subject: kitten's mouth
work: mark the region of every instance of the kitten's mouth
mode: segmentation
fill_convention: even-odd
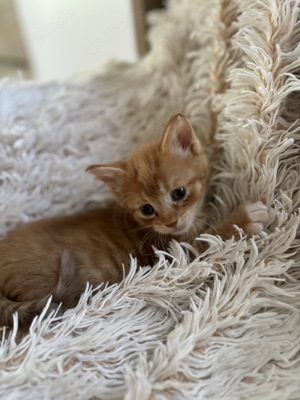
[[[182,223],[180,224],[174,228],[170,232],[170,234],[174,235],[178,235],[183,234],[187,232],[189,228],[189,224],[187,223]]]
[[[186,223],[182,223],[173,228],[160,227],[156,227],[155,229],[158,233],[166,235],[180,235],[185,233],[189,230],[190,226],[190,224],[185,222]]]

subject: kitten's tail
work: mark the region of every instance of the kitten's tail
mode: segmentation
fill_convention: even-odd
[[[29,301],[15,301],[8,298],[0,292],[0,326],[6,325],[11,326],[13,321],[12,315],[17,312],[19,321],[21,325],[28,325],[32,320],[34,316],[40,313],[51,295],[56,303],[62,302],[67,307],[73,307],[78,299],[78,291],[74,290],[75,261],[71,253],[67,250],[63,250],[60,256],[59,263],[60,263],[59,276],[56,286],[53,291],[49,290],[49,293],[42,298]]]
[[[12,300],[8,298],[0,292],[0,318],[1,326],[11,326],[13,322],[13,314],[17,312],[18,314],[18,319],[21,325],[27,325],[32,319],[35,315],[41,312],[46,303],[49,296],[46,296],[41,299],[37,300],[20,302]]]

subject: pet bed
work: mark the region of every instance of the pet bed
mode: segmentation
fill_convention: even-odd
[[[299,93],[300,45],[299,0],[170,0],[166,10],[149,14],[151,52],[136,64],[112,63],[102,75],[77,79],[66,82],[36,83],[0,81],[0,235],[21,223],[43,217],[71,213],[103,204],[109,199],[106,189],[83,170],[91,163],[114,161],[127,156],[141,144],[160,136],[170,116],[176,112],[184,112],[190,119],[198,135],[207,146],[216,142],[223,151],[216,159],[211,183],[214,195],[210,210],[211,222],[226,216],[239,203],[261,200],[270,207],[270,218],[263,234],[247,239],[241,232],[241,239],[223,242],[219,237],[200,235],[211,244],[206,252],[189,259],[186,244],[173,241],[167,254],[157,250],[157,263],[152,266],[138,266],[132,258],[130,274],[118,285],[104,288],[93,296],[88,287],[76,308],[68,311],[61,317],[40,315],[33,321],[29,334],[20,341],[16,340],[17,324],[8,339],[2,341],[0,349],[0,397],[4,399],[151,399],[277,400],[300,399],[300,292],[299,215],[300,196],[299,129],[300,100]]]

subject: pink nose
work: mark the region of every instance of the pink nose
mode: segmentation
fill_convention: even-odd
[[[177,223],[177,220],[174,220],[174,221],[168,224],[165,224],[166,227],[172,228],[176,227]]]

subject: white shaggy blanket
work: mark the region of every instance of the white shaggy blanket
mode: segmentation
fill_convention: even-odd
[[[0,234],[20,223],[46,216],[75,212],[105,201],[106,190],[83,170],[90,163],[116,160],[131,153],[139,144],[159,135],[170,116],[177,111],[185,112],[204,141],[209,143],[214,135],[224,151],[217,162],[213,179],[215,199],[210,211],[212,221],[224,216],[240,202],[262,200],[270,207],[270,220],[264,233],[254,238],[223,242],[217,237],[202,235],[210,244],[209,250],[191,263],[186,256],[186,245],[173,242],[168,255],[157,251],[158,261],[154,267],[139,268],[133,259],[131,272],[121,284],[104,290],[93,297],[87,288],[78,306],[52,324],[53,317],[35,319],[28,336],[16,343],[17,319],[14,332],[0,346],[0,399],[155,399],[267,400],[300,399],[300,261],[298,228],[300,199],[299,123],[300,103],[300,45],[299,0],[171,0],[166,12],[151,14],[151,53],[135,65],[121,64],[111,65],[104,75],[78,81],[45,84],[1,82],[0,95]]]

